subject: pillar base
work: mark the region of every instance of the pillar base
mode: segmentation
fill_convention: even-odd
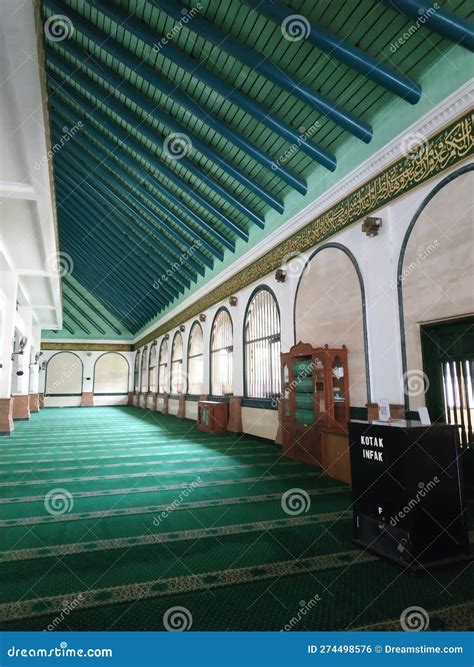
[[[13,404],[13,420],[30,420],[29,396],[28,394],[22,395],[19,394],[12,396]]]
[[[169,396],[166,392],[163,396],[163,405],[162,414],[168,414],[169,412]]]
[[[40,409],[44,408],[44,393],[40,393],[38,394],[39,400],[39,407]]]
[[[134,405],[134,393],[132,392],[128,392],[128,396],[127,405],[130,406]]]
[[[179,401],[177,415],[175,415],[179,418],[185,418],[185,394],[181,393],[179,395]]]
[[[4,398],[0,400],[0,434],[4,435],[8,435],[14,430],[13,413],[13,402],[12,398]]]
[[[231,396],[229,403],[229,419],[227,427],[227,430],[233,432],[238,433],[242,433],[242,416],[241,403],[242,397],[238,396]]]
[[[40,412],[39,411],[40,407],[39,402],[39,396],[37,393],[33,393],[29,395],[29,405],[30,413]]]
[[[81,407],[93,407],[94,403],[93,397],[93,393],[91,392],[84,392],[82,393],[81,402]]]

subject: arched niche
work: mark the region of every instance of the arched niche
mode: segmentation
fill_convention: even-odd
[[[79,397],[82,395],[83,375],[83,364],[80,358],[75,353],[69,352],[59,352],[51,357],[47,364],[45,382],[45,396],[53,397],[57,396],[68,397]]]
[[[363,281],[355,259],[349,251],[343,246],[333,243],[318,248],[309,259],[299,281],[295,301],[294,321],[295,327],[295,340],[318,346],[341,347],[344,343],[348,349],[348,360],[350,391],[350,401],[352,406],[363,407],[370,399],[370,392],[366,335],[365,300]]]
[[[128,362],[124,356],[116,352],[111,352],[101,355],[97,360],[94,367],[94,394],[99,395],[104,395],[127,394],[129,381],[129,366]]]
[[[423,365],[420,327],[425,324],[472,315],[474,299],[474,255],[472,249],[472,194],[474,186],[474,167],[469,165],[448,176],[433,189],[422,203],[410,224],[403,242],[398,265],[398,283],[402,336],[404,371],[407,378],[423,377]],[[408,407],[413,411],[425,405],[425,392],[408,390],[406,397]]]

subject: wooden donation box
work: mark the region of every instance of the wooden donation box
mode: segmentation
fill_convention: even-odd
[[[347,433],[347,423],[349,419],[349,382],[347,364],[347,350],[344,346],[340,348],[316,348],[301,342],[291,348],[289,352],[281,355],[282,395],[279,413],[282,434],[283,452],[288,456],[308,463],[326,468],[331,475],[349,482],[350,472]],[[345,451],[337,453],[338,447]]]
[[[460,470],[458,427],[444,424],[423,425],[419,422],[399,421],[389,422],[350,421],[349,426],[350,454],[352,474],[353,514],[353,536],[356,543],[414,570],[468,558],[469,548],[467,524]]]
[[[198,428],[209,433],[225,433],[227,430],[229,412],[229,407],[227,402],[208,401],[198,401],[198,413],[197,424]]]

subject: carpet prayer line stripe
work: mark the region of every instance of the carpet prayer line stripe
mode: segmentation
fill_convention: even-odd
[[[67,599],[81,599],[81,608],[88,608],[145,599],[179,593],[184,593],[289,576],[313,571],[348,566],[358,565],[377,560],[376,556],[356,549],[337,553],[310,557],[295,560],[279,561],[263,565],[209,572],[202,574],[168,578],[111,587],[72,592],[67,595]],[[0,621],[4,622],[9,620],[27,618],[60,611],[64,608],[65,595],[50,596],[0,604]]]
[[[209,462],[231,458],[230,451],[227,456],[223,454],[219,456],[209,457],[193,457],[160,461],[153,460],[149,461],[125,462],[108,463],[86,464],[83,467],[89,470],[100,468],[126,467],[156,465],[172,465],[184,463],[208,461]],[[0,471],[0,475],[12,475],[16,474],[20,475],[31,474],[35,474],[41,472],[59,472],[72,470],[76,470],[81,467],[81,462],[87,459],[77,459],[77,464],[73,466],[64,466],[41,468],[32,468],[8,470]],[[258,458],[265,457],[271,457],[276,460],[275,454],[271,452],[266,453],[255,453],[239,454],[237,458],[247,458],[254,457]],[[118,457],[106,457],[109,458],[120,458]],[[143,455],[146,456],[156,456],[154,455]],[[91,460],[98,460],[96,457]]]
[[[164,476],[169,475],[196,474],[210,472],[233,470],[238,470],[248,468],[261,468],[268,467],[268,463],[257,463],[253,464],[245,464],[238,466],[226,466],[214,468],[193,468],[177,471],[162,471],[158,472],[154,471],[108,475],[71,477],[50,479],[31,480],[12,482],[0,482],[0,487],[19,487],[45,484],[49,483],[54,484],[81,481],[90,481],[112,479],[121,479],[130,477]],[[291,466],[295,465],[294,461],[280,460],[277,465]]]
[[[79,498],[114,495],[127,495],[131,493],[159,492],[176,490],[190,488],[188,483],[161,486],[129,487],[114,489],[106,489],[90,491],[78,491],[72,493],[73,498]],[[298,478],[314,478],[315,472],[306,473],[296,472],[280,475],[274,475],[267,477],[250,477],[234,479],[218,480],[207,482],[201,482],[194,485],[195,489],[219,486],[232,485],[259,482],[263,481],[266,482]],[[40,495],[0,498],[0,504],[10,504],[41,501],[45,499],[45,494]],[[329,487],[326,488],[335,488],[337,486]],[[337,487],[343,489],[348,487]]]
[[[81,553],[89,553],[95,551],[105,551],[127,547],[157,544],[231,535],[237,535],[255,532],[262,532],[274,529],[288,527],[298,527],[349,519],[352,519],[352,512],[346,511],[300,517],[234,524],[210,528],[195,529],[177,532],[173,531],[165,533],[143,535],[136,537],[115,538],[106,540],[98,540],[69,544],[60,544],[52,546],[23,549],[0,552],[0,562],[35,559],[56,556],[64,556]]]
[[[25,517],[18,519],[6,519],[0,521],[0,527],[8,527],[60,523],[74,521],[80,521],[84,519],[126,516],[164,512],[170,510],[171,503],[165,503],[156,505],[95,511],[72,514],[64,514],[57,516],[43,516]],[[213,499],[197,501],[183,502],[173,509],[173,512],[193,509],[233,505],[276,500],[281,500],[281,492],[270,494]],[[305,492],[309,495],[324,495],[347,491],[346,487],[340,488],[333,489],[312,489]]]

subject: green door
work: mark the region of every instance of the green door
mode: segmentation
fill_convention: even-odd
[[[460,425],[460,438],[463,445],[473,442],[474,412],[473,386],[474,372],[474,317],[465,319],[421,326],[421,337],[424,371],[429,379],[429,386],[426,395],[427,405],[432,421],[438,421]]]

